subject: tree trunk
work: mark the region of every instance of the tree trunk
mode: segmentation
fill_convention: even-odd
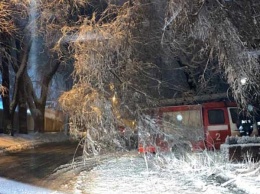
[[[1,132],[8,134],[10,133],[12,127],[11,122],[11,116],[9,111],[10,103],[9,88],[10,90],[9,72],[9,67],[8,60],[4,57],[0,56],[1,69],[2,75],[2,85],[5,89],[5,92],[1,94],[3,104],[3,108],[2,125]]]
[[[38,114],[35,116],[34,123],[34,128],[35,132],[38,131],[38,132],[43,133],[44,131],[44,125],[45,109],[45,104],[44,106],[41,104],[40,103],[37,107],[37,108],[40,112],[40,114]]]
[[[51,60],[50,61],[51,66],[49,72],[48,72],[43,76],[41,90],[40,100],[35,101],[36,107],[40,112],[40,114],[36,115],[35,122],[35,130],[37,130],[40,132],[44,132],[44,128],[45,122],[44,124],[45,113],[45,109],[48,92],[49,86],[50,83],[52,78],[57,71],[60,65],[60,63],[56,60],[54,60],[58,57],[56,56],[57,57]]]
[[[12,48],[11,53],[12,58],[13,56],[13,60],[12,62],[13,68],[16,74],[14,86],[13,98],[10,104],[10,112],[12,120],[13,125],[15,109],[18,103],[20,107],[21,105],[21,109],[22,113],[18,113],[18,118],[20,121],[19,125],[22,125],[22,130],[23,132],[27,131],[27,119],[24,120],[24,117],[27,116],[27,110],[25,112],[25,116],[23,115],[24,113],[24,109],[27,109],[26,106],[26,95],[24,85],[25,87],[25,77],[24,75],[26,70],[29,53],[30,51],[31,43],[29,39],[25,38],[21,43],[20,41],[13,39],[11,41]],[[11,132],[12,137],[14,134],[14,130],[12,127]],[[16,48],[20,51],[18,54],[15,48]],[[21,100],[17,97],[20,96]],[[24,128],[26,125],[26,131]],[[20,112],[20,108],[19,111]]]
[[[7,129],[8,127],[10,134],[11,132],[11,136],[14,136],[14,122],[15,110],[17,106],[17,104],[13,104],[13,108],[11,109],[10,107],[9,114],[10,112],[10,116],[11,120],[10,118],[10,123],[8,123]]]
[[[19,124],[19,133],[26,134],[28,133],[27,124],[27,107],[25,102],[25,104],[23,103],[19,103],[19,110],[18,114]]]
[[[23,80],[22,78],[19,84],[19,90],[20,88],[19,95],[19,105],[18,103],[19,110],[18,114],[19,126],[19,133],[26,134],[28,133],[27,124],[27,109],[26,98],[24,84],[24,77],[26,76],[23,76]]]

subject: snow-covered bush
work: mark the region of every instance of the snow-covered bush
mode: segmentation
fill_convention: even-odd
[[[244,136],[240,137],[236,136],[228,136],[226,139],[225,144],[231,145],[236,144],[243,144],[256,143],[260,143],[260,137],[254,136],[250,137],[252,136]]]
[[[233,144],[237,144],[237,141],[239,137],[237,136],[227,136],[225,142],[225,144],[232,145]]]
[[[237,139],[237,144],[243,144],[256,143],[260,143],[260,137],[252,136],[254,137],[245,136],[243,136]]]

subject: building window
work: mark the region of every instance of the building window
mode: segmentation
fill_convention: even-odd
[[[212,125],[216,124],[214,125],[219,124],[225,124],[225,122],[224,111],[220,109],[217,109],[213,110],[209,110],[208,112],[208,116],[209,124],[214,124]]]

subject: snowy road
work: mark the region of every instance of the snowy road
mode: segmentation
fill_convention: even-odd
[[[70,162],[73,158],[77,145],[76,143],[66,142],[61,143],[54,143],[42,145],[33,149],[28,150],[16,153],[11,153],[0,156],[0,177],[9,179],[10,180],[14,180],[21,183],[28,183],[33,185],[42,186],[42,183],[46,177],[53,173],[54,170],[59,166]],[[80,154],[82,153],[80,150]]]
[[[94,167],[91,171],[85,171],[81,172],[74,184],[74,189],[72,193],[78,194],[82,193],[95,194],[129,194],[127,193],[136,194],[156,194],[160,193],[165,194],[172,194],[176,193],[189,194],[199,194],[203,193],[218,194],[244,194],[248,193],[232,186],[226,187],[221,185],[222,183],[210,176],[207,177],[199,176],[204,173],[190,171],[184,166],[176,160],[169,163],[166,158],[160,158],[150,157],[145,159],[141,156],[136,154],[128,154],[121,157],[111,159],[98,166]]]
[[[203,193],[218,194],[258,194],[260,187],[260,166],[251,164],[254,169],[247,169],[245,165],[223,163],[222,159],[218,160],[218,155],[212,152],[202,156],[194,154],[190,155],[185,160],[181,158],[177,159],[173,154],[165,155],[140,155],[135,151],[127,153],[118,153],[102,155],[87,159],[78,158],[74,163],[70,163],[77,145],[52,144],[46,147],[14,154],[8,154],[0,159],[0,175],[6,177],[22,182],[29,183],[50,189],[50,191],[60,191],[64,193],[79,194],[131,194],[155,194],[159,193],[164,194],[173,194],[177,193],[188,194],[199,194]],[[239,174],[235,174],[236,170],[241,173],[245,172],[254,175],[245,178],[244,175],[239,178]],[[243,186],[244,190],[236,186],[237,183]],[[227,178],[222,178],[229,173],[233,173]]]

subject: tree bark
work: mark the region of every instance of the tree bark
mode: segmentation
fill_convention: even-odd
[[[3,132],[7,134],[10,133],[11,129],[11,116],[9,111],[10,103],[9,88],[10,90],[9,73],[9,66],[8,61],[5,57],[1,57],[0,55],[1,70],[2,74],[2,85],[5,89],[5,92],[1,94],[3,105],[3,112],[2,123],[2,127],[1,132]]]
[[[26,97],[24,85],[24,78],[20,81],[19,88],[19,96],[18,111],[19,129],[19,133],[26,134],[28,133],[27,122],[27,110]]]
[[[39,109],[40,114],[37,114],[34,120],[34,130],[39,132],[42,133],[44,132],[44,128],[45,124],[44,126],[45,109],[45,105],[39,104],[37,107],[38,111]]]
[[[13,124],[15,109],[17,105],[19,102],[18,96],[21,95],[21,98],[26,98],[24,90],[24,75],[26,70],[28,58],[30,50],[31,44],[30,40],[29,40],[25,38],[21,43],[20,41],[16,42],[13,38],[12,43],[13,48],[17,48],[17,50],[21,51],[18,53],[14,50],[12,50],[12,55],[15,59],[12,64],[14,70],[16,74],[13,96],[12,100],[10,104],[10,113],[12,121],[12,125]],[[24,100],[22,100],[21,103],[22,107],[21,108],[22,113],[18,113],[18,116],[19,120],[25,117],[27,117],[27,109],[25,113],[24,112],[24,106],[27,106],[24,104]],[[26,126],[28,125],[23,122],[27,122],[27,119],[23,120],[18,124],[24,126],[28,127]],[[11,135],[13,136],[14,135],[14,131],[13,126],[11,130]],[[22,114],[26,114],[24,115],[22,117]]]
[[[42,80],[41,95],[39,100],[35,101],[36,107],[40,112],[41,113],[36,115],[35,124],[35,130],[37,130],[40,132],[44,132],[44,127],[45,109],[48,92],[50,82],[54,75],[57,71],[60,65],[60,62],[56,60],[57,56],[55,56],[50,62],[51,67],[49,71],[44,75]]]

